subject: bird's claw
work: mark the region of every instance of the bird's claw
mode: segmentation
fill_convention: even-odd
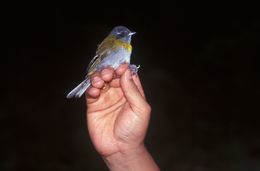
[[[131,71],[132,75],[136,75],[138,71],[138,70],[140,67],[140,65],[137,66],[133,64],[132,64],[128,66],[130,67],[129,68]]]

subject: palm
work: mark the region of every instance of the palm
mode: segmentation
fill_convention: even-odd
[[[132,111],[123,94],[120,88],[110,88],[109,90],[102,94],[97,101],[88,105],[88,111],[89,111],[87,116],[89,131],[92,140],[96,148],[101,154],[106,156],[114,153],[120,150],[120,144],[127,144],[128,140],[124,138],[129,136],[130,132],[124,132],[124,127],[131,118],[130,118]],[[128,125],[131,126],[133,125]]]
[[[145,120],[140,117],[133,111],[124,95],[123,90],[119,87],[111,87],[105,92],[101,93],[99,98],[94,103],[88,103],[88,112],[87,116],[89,133],[94,144],[99,153],[105,156],[124,150],[128,148],[131,148],[141,142],[144,138],[140,138],[144,133],[144,127],[140,127]]]

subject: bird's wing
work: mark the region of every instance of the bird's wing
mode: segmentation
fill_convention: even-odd
[[[94,73],[95,72],[98,65],[103,59],[111,53],[111,51],[113,48],[114,43],[115,39],[114,37],[109,37],[105,39],[100,43],[102,44],[99,44],[97,49],[96,54],[91,61],[88,66],[87,71],[88,72],[87,76],[88,76]]]

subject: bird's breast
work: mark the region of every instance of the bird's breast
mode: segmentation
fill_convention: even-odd
[[[126,48],[121,46],[114,50],[109,53],[109,55],[104,58],[101,63],[98,67],[98,69],[101,69],[108,66],[112,67],[116,69],[119,65],[126,62],[126,63],[130,63],[130,61],[131,51],[126,50]]]
[[[126,42],[120,40],[116,40],[114,43],[114,48],[116,49],[121,48],[125,49],[128,53],[131,53],[132,49],[132,47],[130,43],[126,43]]]

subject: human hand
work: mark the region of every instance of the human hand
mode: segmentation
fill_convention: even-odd
[[[97,72],[91,76],[91,80],[92,86],[86,91],[87,117],[88,129],[92,141],[96,149],[102,156],[110,169],[115,170],[115,167],[123,167],[116,165],[123,162],[131,164],[142,161],[137,158],[141,157],[148,162],[154,162],[144,146],[144,140],[149,122],[151,110],[150,105],[146,102],[144,92],[137,74],[132,75],[130,70],[128,68],[128,64],[122,64],[118,69],[108,68],[102,70],[101,72]],[[137,159],[140,161],[133,161]]]

